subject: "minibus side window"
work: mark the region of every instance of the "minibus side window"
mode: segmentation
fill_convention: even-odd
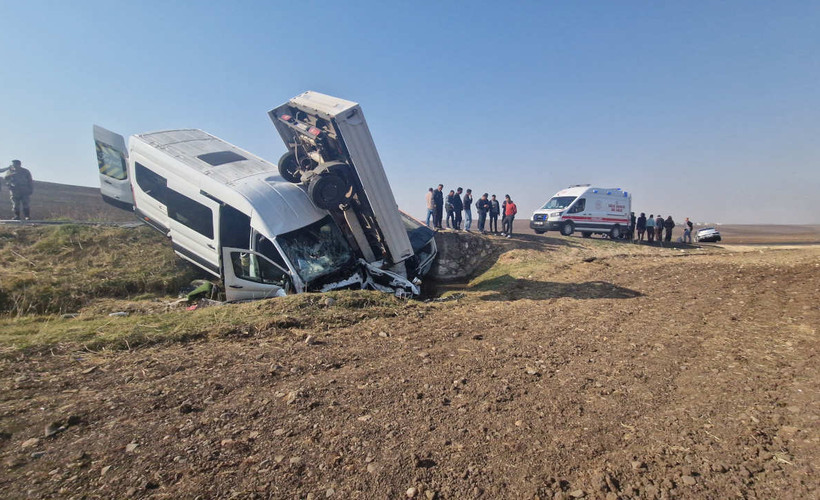
[[[287,269],[287,265],[279,252],[269,239],[259,234],[257,236],[256,251],[260,253],[281,267]]]
[[[220,210],[220,237],[222,246],[238,248],[249,248],[251,237],[250,217],[230,205],[224,204]]]
[[[135,178],[138,185],[143,192],[162,204],[166,204],[166,198],[167,180],[163,177],[154,172],[137,162],[135,162]]]
[[[127,177],[127,168],[125,158],[121,152],[114,148],[106,144],[99,141],[95,141],[98,161],[99,173],[117,180],[125,180]]]
[[[214,238],[213,215],[211,209],[171,189],[166,189],[168,215],[174,220],[210,239]]]
[[[253,253],[233,251],[230,255],[234,273],[236,277],[241,279],[260,283],[277,285],[288,290],[290,281],[290,275],[284,270],[273,264],[264,258],[260,257]]]

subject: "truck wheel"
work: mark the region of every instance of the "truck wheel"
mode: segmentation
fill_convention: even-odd
[[[612,240],[616,240],[620,238],[621,234],[621,229],[619,225],[615,225],[611,230],[609,234]]]
[[[574,224],[570,221],[571,222],[567,222],[562,225],[561,230],[561,234],[565,236],[569,236],[573,234],[574,230]]]
[[[590,238],[592,233],[588,232],[582,232],[582,237],[585,238]]]
[[[308,194],[313,202],[318,208],[328,210],[333,208],[337,208],[339,204],[343,202],[348,189],[348,185],[340,176],[330,173],[324,173],[314,178],[310,183],[308,189]]]
[[[278,163],[278,169],[281,176],[287,181],[293,183],[301,183],[301,173],[293,151],[287,151],[280,159]]]

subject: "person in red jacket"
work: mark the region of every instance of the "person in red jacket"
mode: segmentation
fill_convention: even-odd
[[[503,226],[503,231],[502,235],[510,238],[513,232],[513,224],[514,218],[517,213],[517,207],[508,194],[505,196]]]

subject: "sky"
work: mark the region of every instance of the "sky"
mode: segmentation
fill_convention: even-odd
[[[558,190],[579,183],[622,188],[633,194],[633,210],[707,222],[820,224],[820,110],[820,3],[799,1],[441,2],[285,2],[263,1],[205,2],[163,1],[121,2],[0,0],[3,35],[0,39],[0,162],[20,159],[38,181],[99,186],[91,129],[94,123],[124,135],[174,128],[199,128],[276,163],[285,147],[265,113],[301,92],[312,90],[360,102],[400,207],[421,218],[427,189],[442,182],[447,190],[460,186],[480,193],[510,194],[519,206],[519,218],[527,217]]]

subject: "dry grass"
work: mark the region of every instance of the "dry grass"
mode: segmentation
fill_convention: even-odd
[[[174,294],[194,277],[195,270],[175,257],[170,247],[162,236],[146,227],[130,228],[107,228],[71,225],[51,227],[0,227],[0,314],[20,316],[26,314],[56,314],[74,312],[100,298],[130,298]]]

